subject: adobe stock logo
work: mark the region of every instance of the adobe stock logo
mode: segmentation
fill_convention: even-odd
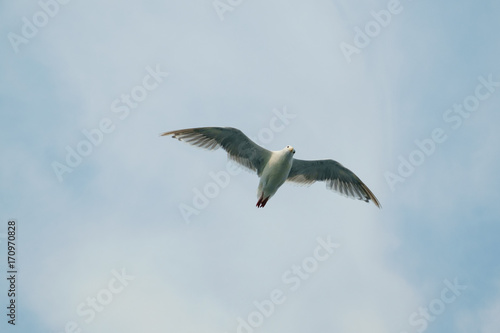
[[[28,44],[30,40],[37,36],[40,29],[44,27],[59,13],[61,6],[68,4],[71,0],[39,0],[38,4],[41,10],[38,11],[33,14],[30,19],[25,16],[21,17],[22,25],[19,34],[12,32],[7,33],[7,37],[15,53],[19,53],[19,46],[22,44]]]
[[[351,63],[354,54],[360,54],[362,49],[366,48],[370,44],[372,40],[380,35],[382,31],[390,25],[394,16],[402,13],[403,7],[399,0],[389,0],[386,6],[386,9],[382,9],[378,11],[371,11],[370,15],[373,19],[365,23],[363,29],[358,26],[353,27],[354,33],[353,42],[349,43],[342,41],[339,46],[347,62]]]
[[[61,333],[81,333],[83,324],[84,323],[88,325],[105,310],[118,295],[123,292],[130,282],[134,280],[135,276],[126,273],[125,268],[122,268],[121,271],[114,269],[110,272],[113,276],[108,282],[105,288],[100,289],[94,296],[88,296],[85,301],[78,304],[75,311],[78,316],[83,319],[83,323],[72,320],[66,322]]]
[[[414,140],[416,148],[409,153],[406,157],[402,155],[398,155],[399,164],[395,172],[387,171],[384,174],[385,179],[392,192],[394,192],[396,184],[405,182],[407,178],[411,176],[417,168],[424,164],[425,161],[437,151],[438,146],[447,140],[450,134],[443,128],[437,127],[432,130],[429,137],[419,140]],[[486,77],[482,76],[477,77],[478,82],[473,93],[463,98],[462,103],[456,103],[450,108],[444,111],[442,117],[445,123],[448,123],[453,131],[458,130],[469,117],[479,110],[480,106],[496,92],[500,86],[500,81],[494,81],[492,73]]]
[[[457,278],[452,282],[447,279],[442,282],[445,286],[441,291],[439,296],[430,301],[427,306],[421,307],[409,315],[408,320],[409,323],[417,333],[421,333],[428,329],[429,323],[435,322],[439,315],[443,314],[449,305],[453,303],[461,296],[463,291],[467,289],[467,286],[459,283]],[[404,331],[400,333],[409,333]]]
[[[224,21],[225,17],[224,18],[226,12],[231,12],[233,11],[240,6],[243,2],[243,0],[216,0],[212,2],[213,7],[221,21]]]
[[[340,244],[333,242],[330,235],[326,237],[316,237],[317,244],[313,251],[311,256],[305,257],[300,264],[294,264],[282,274],[281,280],[286,288],[282,287],[273,289],[269,294],[269,297],[259,301],[257,300],[253,302],[254,310],[249,313],[245,316],[236,318],[237,324],[236,333],[253,333],[264,324],[266,320],[274,314],[278,306],[282,305],[288,300],[287,289],[289,294],[296,292],[304,282],[311,278],[314,273],[318,270],[320,266],[324,264],[340,246]]]
[[[63,182],[63,176],[68,173],[72,173],[77,167],[81,165],[85,158],[91,155],[95,148],[101,145],[107,136],[115,131],[116,127],[119,122],[108,117],[103,117],[95,128],[89,129],[82,129],[81,132],[84,138],[79,141],[74,146],[66,145],[65,149],[66,153],[65,159],[61,162],[56,160],[52,161],[51,166],[59,182]],[[120,122],[128,118],[132,109],[137,109],[150,93],[159,87],[159,86],[170,73],[160,70],[160,65],[156,65],[155,69],[149,66],[145,68],[146,74],[143,78],[140,84],[135,85],[128,93],[122,93],[119,98],[114,99],[110,106],[110,112],[115,113]]]

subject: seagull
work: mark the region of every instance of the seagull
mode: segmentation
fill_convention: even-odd
[[[278,151],[270,151],[256,144],[238,129],[229,127],[201,127],[173,131],[162,133],[161,136],[173,135],[171,137],[195,146],[211,150],[215,150],[221,147],[228,153],[228,158],[248,169],[257,173],[260,179],[257,192],[258,200],[256,207],[260,208],[265,206],[268,201],[286,181],[292,182],[304,185],[310,185],[317,181],[325,181],[327,188],[347,197],[358,199],[367,202],[371,200],[377,207],[381,208],[379,201],[367,186],[351,171],[332,159],[318,160],[302,160],[294,158],[295,150],[290,144]]]

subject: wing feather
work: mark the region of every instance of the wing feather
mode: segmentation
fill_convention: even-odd
[[[310,161],[294,159],[287,181],[295,182],[300,184],[309,185],[317,181],[325,181],[328,189],[336,191],[341,194],[348,197],[354,198],[368,202],[372,200],[375,205],[380,208],[381,206],[378,200],[368,187],[351,171],[343,166],[339,163],[333,160],[316,160]]]
[[[215,150],[221,147],[227,152],[229,158],[250,170],[256,172],[260,176],[272,153],[256,144],[238,129],[229,127],[202,127],[196,128],[184,129],[162,133],[161,136],[173,135],[172,137],[198,147],[210,150]]]

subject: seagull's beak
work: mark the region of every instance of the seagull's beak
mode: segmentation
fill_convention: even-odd
[[[295,153],[295,149],[294,148],[290,146],[291,147],[287,147],[287,148],[290,152]]]

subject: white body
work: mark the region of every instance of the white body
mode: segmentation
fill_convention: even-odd
[[[275,194],[278,189],[286,180],[292,167],[294,151],[292,147],[288,147],[280,151],[273,151],[269,161],[263,170],[258,187],[257,197],[264,199],[268,199]]]

